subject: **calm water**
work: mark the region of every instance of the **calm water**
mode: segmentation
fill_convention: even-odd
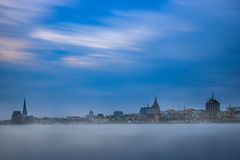
[[[46,159],[61,160],[65,159],[72,160],[111,160],[140,160],[144,159],[151,160],[177,160],[181,159],[185,160],[189,159],[194,160],[218,159],[219,160],[240,160],[240,124],[171,124],[125,125],[112,125],[38,125],[16,126],[0,126],[0,160],[42,160]]]

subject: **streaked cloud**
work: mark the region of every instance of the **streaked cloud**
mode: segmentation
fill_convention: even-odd
[[[98,63],[94,63],[93,60],[88,57],[84,57],[70,56],[65,56],[67,57],[62,57],[61,60],[62,61],[66,64],[69,65],[76,67],[91,67],[96,65]]]
[[[92,25],[81,23],[61,23],[47,26],[40,23],[37,23],[40,19],[51,15],[53,6],[56,6],[66,4],[70,0],[52,0],[54,1],[38,0],[34,1],[26,0],[20,1],[14,0],[4,2],[0,2],[0,7],[2,11],[0,25],[10,26],[21,26],[23,28],[28,27],[24,33],[20,33],[18,27],[13,29],[15,35],[19,34],[29,41],[28,45],[21,48],[13,47],[11,53],[9,49],[2,54],[2,59],[13,59],[17,60],[21,56],[26,58],[27,56],[34,57],[36,53],[26,53],[26,50],[30,50],[37,46],[43,50],[48,48],[43,48],[47,45],[42,45],[43,43],[35,40],[40,40],[45,41],[48,45],[52,43],[57,44],[61,44],[61,46],[76,46],[71,50],[67,51],[69,55],[63,56],[58,59],[65,64],[70,64],[70,66],[77,66],[86,67],[103,65],[113,61],[116,62],[131,62],[134,58],[132,54],[122,56],[123,52],[137,52],[139,51],[144,52],[148,43],[160,38],[165,38],[179,33],[193,31],[194,27],[190,24],[181,20],[179,20],[172,16],[155,11],[134,10],[124,11],[113,10],[110,16],[99,18],[99,24]],[[103,57],[108,55],[108,51],[115,52],[114,56],[108,57],[103,60],[95,57],[92,53],[100,55]],[[90,51],[85,55],[71,54],[82,48]],[[58,49],[57,45],[52,45],[50,50]],[[16,42],[17,41],[22,39],[16,38]],[[10,36],[10,40],[15,38]]]
[[[142,44],[155,38],[169,36],[181,32],[192,31],[193,27],[186,23],[173,18],[169,16],[158,14],[160,13],[148,12],[135,11],[130,13],[117,12],[118,14],[108,19],[104,19],[104,25],[99,26],[93,25],[71,24],[59,26],[55,26],[51,28],[41,28],[34,31],[30,36],[37,39],[44,40],[51,42],[84,47],[93,48],[105,49],[118,50],[136,50],[143,49]],[[178,27],[174,26],[178,25]]]
[[[49,1],[45,0],[8,0],[6,1],[0,1],[0,47],[1,48],[0,53],[0,60],[3,61],[20,64],[18,63],[26,64],[30,63],[37,58],[35,53],[31,53],[29,50],[33,47],[30,39],[27,35],[35,26],[40,25],[39,20],[42,18],[50,15],[52,11],[51,7],[66,4],[67,0],[53,0]]]
[[[90,53],[83,55],[79,55],[75,54],[61,57],[60,59],[60,63],[61,62],[65,65],[78,68],[87,68],[96,69],[100,69],[100,67],[107,66],[115,65],[118,63],[129,65],[130,64],[134,64],[134,61],[128,57],[125,57],[125,55],[118,55],[114,52],[102,52],[101,54],[99,53]],[[109,69],[111,69],[110,67]]]
[[[0,54],[0,60],[8,61],[9,62],[13,62],[22,63],[22,60],[30,60],[32,59],[32,55],[24,50],[29,47],[27,43],[23,40],[16,39],[12,38],[0,37],[0,49],[1,47]]]
[[[35,38],[52,42],[70,45],[74,45],[84,47],[94,48],[105,49],[133,49],[135,48],[135,44],[139,42],[144,40],[143,37],[147,36],[152,33],[151,32],[143,29],[137,29],[133,30],[129,29],[117,29],[101,27],[101,28],[89,26],[87,30],[83,29],[83,30],[79,28],[79,31],[74,32],[76,31],[69,32],[56,30],[46,29],[40,29],[31,34],[32,37]]]
[[[20,0],[22,1],[16,0],[8,0],[6,1],[0,1],[0,11],[1,9],[0,20],[1,18],[0,24],[2,23],[6,23],[12,25],[20,25],[23,23],[31,23],[34,19],[39,18],[43,16],[49,15],[50,11],[51,11],[50,8],[55,5],[59,5],[66,4],[65,2],[68,0],[50,0],[52,1],[44,0]]]
[[[13,47],[12,52],[6,51],[1,55],[6,59],[12,57],[24,56],[25,54],[33,57],[35,53],[30,53],[26,54],[26,50],[37,49],[46,50],[51,54],[49,50],[60,50],[66,52],[66,54],[53,57],[50,59],[58,62],[62,62],[71,66],[87,67],[108,64],[113,61],[117,63],[128,62],[132,62],[137,55],[131,52],[136,52],[147,55],[155,51],[159,52],[156,58],[181,59],[192,59],[201,56],[195,56],[199,53],[198,46],[190,45],[186,42],[175,41],[170,44],[162,43],[165,39],[168,40],[179,35],[186,34],[197,31],[200,26],[196,26],[196,22],[192,23],[192,19],[187,19],[181,18],[175,13],[153,10],[119,10],[111,9],[110,15],[97,17],[98,23],[91,24],[81,23],[60,22],[52,24],[33,24],[39,18],[43,18],[49,16],[55,11],[51,10],[56,6],[66,4],[70,0],[55,0],[51,1],[41,0],[32,1],[28,0],[24,0],[20,2],[16,0],[11,0],[6,2],[0,2],[0,7],[2,11],[0,18],[4,19],[0,23],[1,24],[12,26],[19,25],[23,28],[27,26],[27,30],[24,34],[20,33],[20,37],[24,37],[29,42],[26,46],[21,48]],[[196,0],[191,1],[185,0],[176,0],[169,4],[168,8],[173,4],[177,4],[179,8],[183,5],[192,8],[194,6],[208,7],[208,3],[212,6],[213,2],[203,2]],[[216,6],[221,6],[227,2],[223,0]],[[8,38],[18,41],[22,38],[10,37]],[[109,52],[114,52],[113,57],[108,55]],[[100,55],[97,59],[92,53]],[[14,31],[19,32],[17,26]],[[81,50],[86,50],[83,54]],[[104,60],[99,57],[105,57]],[[49,61],[45,57],[44,60]],[[183,14],[189,14],[189,12]]]
[[[97,66],[111,63],[112,61],[117,62],[132,62],[134,54],[129,53],[127,56],[122,54],[128,52],[142,52],[147,53],[145,50],[148,42],[149,43],[157,39],[167,38],[176,35],[180,33],[191,32],[195,30],[193,26],[183,21],[177,19],[172,16],[162,14],[157,12],[145,11],[130,11],[126,12],[120,11],[113,11],[113,15],[110,17],[100,19],[101,25],[68,24],[61,24],[54,26],[38,28],[29,35],[32,38],[56,44],[75,46],[76,47],[91,50],[87,55],[70,55],[60,58],[60,60],[72,66],[87,67]],[[108,57],[104,59],[98,59],[91,53],[97,53],[101,56],[108,56],[109,51],[114,52],[114,56]]]

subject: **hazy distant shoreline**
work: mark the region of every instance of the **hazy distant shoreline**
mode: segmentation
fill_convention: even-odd
[[[9,121],[0,121],[0,125],[99,125],[118,124],[150,124],[148,125],[153,124],[233,124],[240,123],[240,120],[227,120],[223,121],[175,121],[157,122],[117,122],[99,123],[66,123],[36,123],[18,124],[14,124]]]

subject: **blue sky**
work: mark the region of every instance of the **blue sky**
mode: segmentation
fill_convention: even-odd
[[[38,116],[51,116],[84,115],[91,109],[97,112],[108,114],[115,110],[122,110],[126,112],[138,112],[140,107],[152,102],[157,95],[161,109],[190,107],[203,108],[207,100],[213,91],[224,109],[227,105],[240,105],[240,54],[240,4],[238,0],[154,0],[150,1],[138,0],[104,0],[100,1],[92,0],[21,0],[11,0],[0,2],[0,91],[0,119],[8,118],[13,110],[22,110],[23,98],[26,96],[29,113]]]

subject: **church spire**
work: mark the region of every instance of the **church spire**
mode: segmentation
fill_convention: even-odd
[[[212,99],[214,99],[214,93],[212,91]]]
[[[160,108],[157,101],[157,97],[155,95],[155,99],[154,102],[152,106],[154,108]]]
[[[22,114],[23,116],[27,116],[27,112],[26,101],[24,97],[24,101]]]

